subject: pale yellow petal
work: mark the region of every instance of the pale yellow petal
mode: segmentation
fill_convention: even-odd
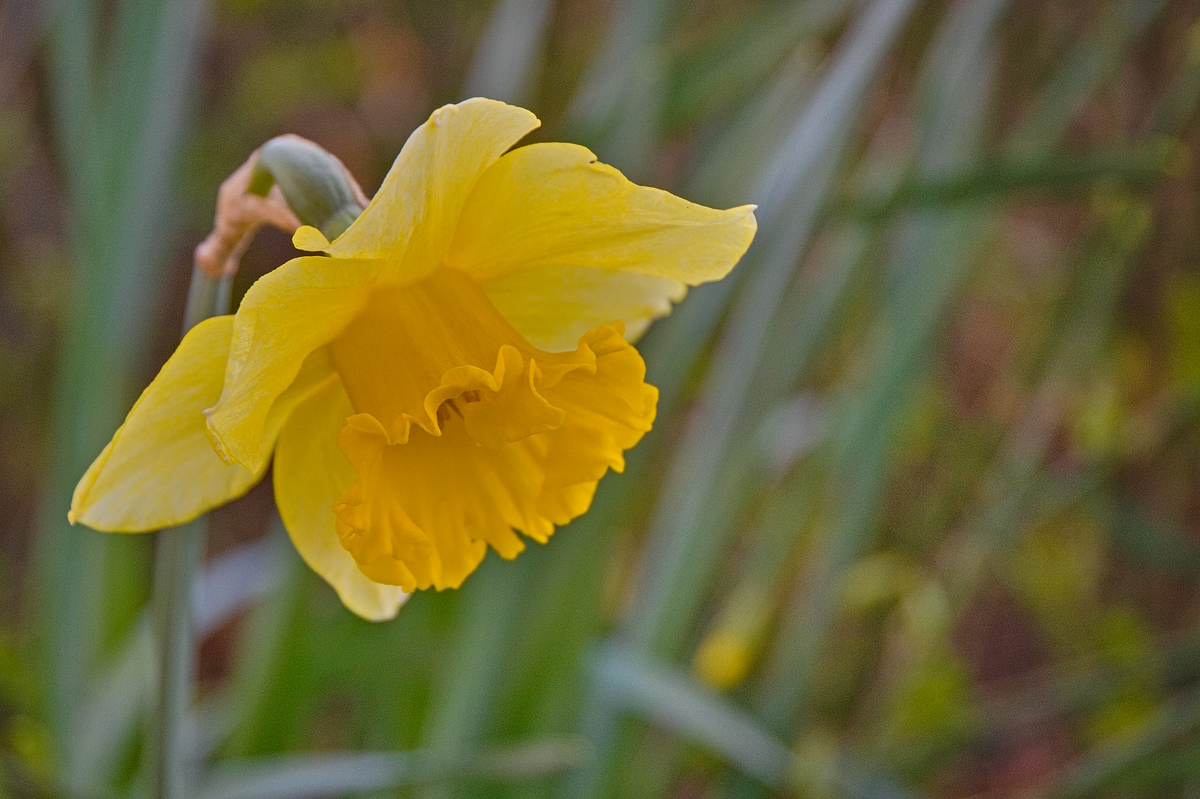
[[[206,438],[203,412],[220,394],[233,324],[231,315],[207,320],[191,330],[150,385],[144,391],[113,438],[88,469],[75,489],[69,519],[102,531],[142,532],[180,524],[248,490],[261,477],[238,466],[227,466],[217,456]]]
[[[598,162],[587,148],[563,143],[542,143],[519,148],[500,158],[478,181],[462,212],[446,263],[482,281],[525,268],[588,267],[656,275],[692,285],[723,278],[744,254],[757,231],[752,205],[721,211],[694,204],[659,189],[636,186],[613,168]]]
[[[505,318],[536,347],[552,352],[573,350],[580,336],[595,326],[620,321],[626,325],[626,340],[636,341],[652,320],[670,314],[672,304],[681,300],[686,293],[686,286],[676,279],[639,272],[568,266],[542,266],[511,272],[480,283],[482,290]]]
[[[233,316],[223,316],[204,321],[188,334],[148,388],[143,393],[111,441],[81,479],[74,493],[69,519],[103,531],[141,532],[179,525],[246,492],[261,478],[265,465],[253,473],[238,465],[226,465],[214,452],[206,435],[204,412],[220,395],[233,327]],[[329,358],[311,357],[295,381],[272,406],[264,425],[264,438],[268,449],[273,445],[280,426],[293,407],[318,382],[332,374]]]
[[[275,454],[274,485],[276,500],[283,522],[300,554],[307,564],[333,587],[348,609],[368,620],[392,619],[409,596],[399,587],[372,582],[362,573],[351,556],[341,545],[335,532],[334,502],[348,491],[357,479],[356,473],[337,446],[338,432],[354,412],[339,380],[333,378],[296,407],[281,432]]]
[[[268,412],[275,399],[293,382],[307,356],[336,337],[364,305],[382,265],[379,261],[308,256],[294,259],[259,279],[247,292],[236,315],[222,392],[208,414],[207,426],[213,447],[229,463],[239,463],[253,472],[260,469],[271,452],[264,436]]]
[[[476,98],[441,108],[412,133],[372,201],[354,223],[328,247],[331,254],[342,257],[386,257],[401,282],[418,278],[442,263],[465,201],[482,174],[512,145],[540,124],[530,111],[491,100]]]

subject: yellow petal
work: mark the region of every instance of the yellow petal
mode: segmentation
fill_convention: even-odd
[[[721,211],[694,204],[661,190],[634,185],[615,169],[600,163],[588,149],[571,144],[545,143],[521,147],[503,156],[480,178],[463,209],[446,263],[481,281],[532,267],[586,267],[651,274],[693,285],[723,278],[746,251],[757,229],[752,205]]]
[[[399,587],[374,583],[362,573],[351,556],[341,545],[335,532],[333,505],[356,481],[357,475],[337,446],[338,433],[353,410],[339,380],[332,379],[296,407],[281,432],[275,454],[274,485],[276,500],[282,519],[298,551],[307,564],[333,587],[344,604],[353,612],[369,620],[392,619],[409,596]]]
[[[233,326],[233,316],[209,319],[192,329],[149,387],[143,393],[120,428],[77,485],[68,519],[104,531],[143,532],[181,524],[248,491],[261,477],[265,467],[251,472],[238,465],[226,465],[214,452],[206,436],[204,412],[220,395]],[[300,375],[273,405],[264,426],[264,436],[270,448],[285,417],[316,382],[332,373],[328,359],[311,358]]]
[[[595,326],[620,320],[626,325],[626,340],[636,341],[652,320],[670,314],[672,303],[680,301],[686,293],[686,286],[676,279],[637,272],[570,266],[551,266],[523,269],[481,282],[483,291],[505,318],[536,347],[553,353],[573,349],[580,336]]]
[[[555,524],[563,524],[586,511],[597,482],[609,467],[620,473],[625,465],[623,451],[633,447],[651,427],[655,417],[658,390],[645,383],[645,364],[638,351],[624,340],[619,327],[598,326],[580,338],[578,352],[590,352],[594,367],[566,372],[560,381],[542,390],[547,401],[565,411],[565,424],[546,434],[547,454],[544,462],[545,476],[538,510]],[[579,505],[578,493],[586,487],[588,500]]]
[[[383,263],[376,261],[308,256],[296,258],[261,278],[247,292],[235,317],[223,390],[208,414],[207,425],[213,448],[229,463],[237,463],[254,472],[261,469],[271,451],[264,437],[267,416],[272,403],[294,381],[305,358],[337,336],[364,305]]]
[[[369,578],[409,589],[457,587],[482,559],[488,544],[509,559],[524,549],[517,530],[539,541],[588,508],[597,483],[608,468],[623,469],[623,450],[633,446],[652,425],[657,391],[644,383],[644,363],[616,327],[600,326],[584,335],[574,353],[550,353],[537,350],[503,319],[472,280],[452,270],[441,270],[419,284],[378,292],[362,315],[331,346],[334,362],[355,410],[337,440],[359,478],[334,506],[338,538]]]
[[[434,112],[426,123],[412,133],[372,201],[354,223],[331,244],[328,251],[335,256],[388,258],[394,274],[404,281],[417,278],[442,264],[465,201],[481,175],[513,144],[540,124],[530,111],[491,100],[476,98],[454,105],[447,105]]]
[[[321,231],[314,227],[307,225],[301,225],[294,233],[292,239],[293,246],[298,250],[310,252],[325,252],[329,247],[329,242]]]

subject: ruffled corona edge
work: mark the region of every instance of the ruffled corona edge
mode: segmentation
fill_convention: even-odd
[[[544,543],[558,527],[587,511],[598,482],[608,469],[624,470],[624,450],[634,446],[653,425],[658,392],[644,381],[645,365],[637,351],[623,339],[621,324],[593,327],[570,353],[521,352],[511,344],[500,345],[493,371],[465,365],[446,371],[439,385],[425,395],[423,416],[407,416],[404,427],[391,433],[372,414],[360,413],[350,417],[337,442],[358,474],[358,482],[334,505],[338,538],[369,580],[413,589],[457,587],[478,565],[490,544],[502,557],[513,558],[525,547],[517,531]]]

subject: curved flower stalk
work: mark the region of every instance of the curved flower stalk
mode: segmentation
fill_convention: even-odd
[[[637,443],[654,421],[657,390],[644,382],[644,362],[629,343],[694,285],[724,277],[748,248],[756,229],[752,205],[719,212],[657,190],[636,186],[581,147],[553,142],[508,149],[540,123],[530,111],[478,98],[440,109],[409,138],[374,199],[352,225],[331,243],[315,228],[300,227],[293,238],[297,248],[320,254],[295,258],[254,283],[235,315],[206,320],[189,333],[77,486],[68,518],[105,531],[141,532],[181,524],[250,490],[273,460],[275,497],[285,525],[304,560],[333,586],[349,609],[368,619],[390,619],[414,589],[457,587],[491,548],[511,559],[525,547],[517,531],[539,542],[587,510],[601,476],[624,467],[623,452]]]

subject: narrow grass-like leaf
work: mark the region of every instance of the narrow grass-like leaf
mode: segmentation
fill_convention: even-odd
[[[662,41],[668,21],[676,5],[675,0],[620,0],[614,9],[603,47],[579,86],[567,111],[567,126],[573,139],[580,139],[592,146],[602,160],[619,168],[634,180],[643,180],[661,122],[661,109],[666,80],[666,62]]]
[[[746,91],[752,91],[777,70],[779,64],[803,37],[826,32],[848,14],[850,4],[844,0],[821,0],[798,6],[785,2],[775,2],[760,8],[747,6],[745,13],[709,31],[704,39],[693,43],[673,59],[670,73],[671,87],[664,110],[665,123],[672,126],[684,125],[700,116],[712,117],[726,106],[737,104]]]
[[[1049,785],[1017,794],[1020,799],[1080,799],[1094,794],[1121,773],[1135,764],[1155,754],[1200,727],[1200,686],[1194,686],[1180,693],[1164,703],[1140,729],[1107,741],[1081,757],[1062,772],[1053,776]]]
[[[1055,199],[1069,193],[1090,190],[1102,185],[1135,188],[1151,188],[1178,166],[1182,154],[1177,143],[1164,139],[1111,152],[1077,155],[1049,155],[1034,161],[999,161],[988,163],[978,170],[924,182],[905,180],[886,193],[837,199],[829,209],[829,215],[853,221],[874,221],[907,209],[961,205],[989,198],[1006,197],[1028,193]]]
[[[770,787],[781,788],[788,782],[792,755],[783,744],[758,728],[751,717],[716,694],[703,689],[684,676],[647,660],[632,649],[610,642],[596,654],[593,668],[600,691],[606,694],[613,707],[647,718],[711,747],[744,772]]]
[[[475,755],[446,753],[427,750],[399,753],[311,753],[230,762],[214,769],[206,782],[195,794],[196,799],[313,799],[469,778],[476,779],[526,780],[539,778],[575,767],[587,756],[587,745],[579,739],[571,738],[530,743]]]
[[[535,69],[542,48],[545,30],[550,16],[551,0],[503,0],[496,4],[470,66],[463,90],[463,97],[482,96],[520,105],[526,103],[531,93],[536,76]]]
[[[193,700],[193,678],[195,654],[191,608],[192,598],[192,578],[200,568],[207,539],[207,517],[202,518],[187,525],[160,532],[155,561],[155,581],[152,610],[152,621],[155,658],[153,702],[150,707],[145,763],[146,780],[152,799],[180,799],[189,793],[188,771],[193,765],[187,755],[185,728],[187,715]]]
[[[610,642],[596,653],[594,666],[599,690],[606,694],[611,706],[638,715],[715,751],[745,774],[776,790],[795,791],[802,785],[817,786],[818,790],[832,790],[854,799],[873,797],[914,797],[911,793],[869,772],[845,754],[838,755],[831,769],[816,769],[759,726],[753,717],[721,696],[700,686],[683,673],[648,659],[626,646]]]

